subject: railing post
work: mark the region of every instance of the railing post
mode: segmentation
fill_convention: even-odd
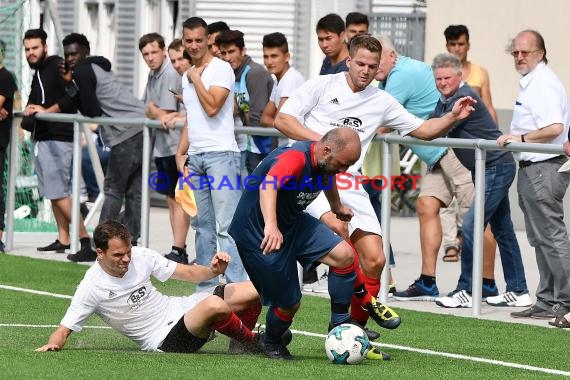
[[[70,249],[72,254],[74,254],[78,251],[80,212],[81,180],[81,145],[82,141],[81,136],[81,123],[74,120],[73,125],[74,134],[73,141],[73,152],[72,175],[72,204],[71,215],[70,238]]]
[[[390,227],[391,205],[391,176],[392,154],[391,144],[385,141],[381,141],[382,153],[382,174],[385,178],[382,186],[383,188],[381,195],[382,210],[381,215],[381,222],[383,237],[383,251],[386,258],[386,263],[381,275],[381,287],[379,296],[380,302],[385,303],[387,302],[389,289],[389,263],[390,241]]]
[[[99,210],[102,205],[104,198],[104,173],[102,168],[101,163],[97,150],[96,146],[91,137],[91,131],[86,124],[82,123],[82,127],[83,133],[86,138],[88,152],[95,175],[98,187],[99,187],[99,195],[94,205],[91,209],[89,213],[84,220],[85,226],[89,226],[94,216],[96,211]]]
[[[150,173],[151,142],[150,129],[147,125],[147,119],[144,120],[142,133],[143,133],[142,171],[141,192],[141,226],[140,224],[141,232],[141,243],[143,247],[148,247],[149,243],[149,218],[150,198],[148,180]]]
[[[473,258],[472,281],[472,306],[474,316],[479,316],[481,313],[482,289],[483,248],[484,224],[485,190],[485,171],[486,151],[478,147],[475,150],[475,185],[474,215]]]
[[[10,150],[8,156],[8,172],[6,214],[6,225],[5,248],[7,252],[13,249],[14,225],[14,216],[16,187],[16,181],[17,165],[20,160],[19,158],[18,141],[18,127],[15,118],[12,119],[10,146]],[[4,163],[0,163],[0,164],[4,165]]]

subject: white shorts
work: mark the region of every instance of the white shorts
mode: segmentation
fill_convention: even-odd
[[[370,201],[369,195],[362,187],[362,185],[356,186],[354,176],[345,174],[343,178],[342,189],[338,190],[340,198],[342,204],[348,207],[352,210],[354,215],[348,225],[349,236],[351,236],[356,229],[359,229],[382,236],[380,224]],[[327,212],[331,211],[330,205],[323,191],[307,208],[306,212],[318,219]],[[351,182],[349,187],[348,181]]]

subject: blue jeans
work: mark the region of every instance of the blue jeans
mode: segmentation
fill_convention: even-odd
[[[247,275],[233,239],[228,233],[228,229],[231,222],[241,195],[241,188],[236,186],[237,179],[240,173],[240,152],[223,151],[221,152],[208,152],[190,155],[187,164],[190,173],[196,173],[189,178],[195,188],[194,193],[198,211],[197,215],[190,222],[195,231],[196,257],[197,263],[209,267],[211,261],[217,250],[217,241],[221,250],[228,253],[232,258],[225,273],[227,282],[238,282],[247,280]],[[202,290],[219,284],[219,277],[198,284],[197,290]],[[219,186],[225,177],[231,185]],[[206,175],[212,184],[211,188],[207,186]]]
[[[515,162],[499,164],[485,169],[484,225],[489,224],[499,247],[506,287],[506,291],[521,292],[528,291],[522,259],[519,246],[512,223],[509,200],[509,189],[516,173]],[[458,282],[457,289],[472,292],[473,251],[474,219],[474,202],[466,213],[463,225],[463,240],[461,258],[461,274]]]

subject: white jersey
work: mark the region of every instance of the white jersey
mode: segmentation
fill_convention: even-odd
[[[206,90],[213,86],[228,89],[230,92],[220,110],[215,116],[211,117],[207,115],[200,102],[193,83],[189,82],[187,75],[182,77],[183,98],[187,116],[189,145],[188,154],[222,151],[230,151],[239,152],[234,133],[234,119],[233,115],[235,75],[229,63],[214,57],[202,72],[201,79]]]
[[[347,73],[342,73],[320,76],[306,82],[284,104],[280,112],[294,116],[306,127],[322,135],[334,128],[341,127],[349,127],[356,131],[360,138],[362,146],[362,153],[358,161],[347,170],[351,173],[357,173],[361,167],[369,144],[379,127],[386,127],[394,129],[404,136],[418,128],[425,121],[408,112],[397,100],[387,93],[371,86],[367,86],[363,91],[353,92],[349,85],[346,77]]]
[[[97,314],[114,329],[139,344],[142,350],[149,351],[156,351],[162,342],[181,317],[210,293],[198,293],[188,297],[169,297],[162,294],[153,286],[150,280],[151,275],[163,282],[171,277],[177,264],[167,259],[150,249],[139,247],[133,247],[130,264],[127,273],[121,278],[112,276],[106,273],[97,262],[87,270],[75,293],[61,324],[73,331],[80,332],[88,318],[93,314]]]
[[[270,97],[270,101],[274,103],[275,107],[278,109],[281,102],[282,98],[287,98],[291,97],[296,90],[301,86],[302,86],[305,80],[301,73],[294,68],[295,67],[290,67],[279,81],[274,84]],[[279,145],[284,145],[295,141],[287,138],[279,137]]]

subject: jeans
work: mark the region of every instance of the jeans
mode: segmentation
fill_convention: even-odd
[[[88,194],[90,198],[95,198],[98,196],[100,191],[97,183],[95,173],[87,147],[82,147],[82,177],[86,187]],[[109,150],[102,145],[96,142],[95,144],[97,151],[97,153],[103,169],[105,172],[107,166],[110,154]]]
[[[142,166],[142,153],[143,137],[141,132],[127,140],[112,147],[110,153],[108,166],[104,182],[104,193],[105,197],[100,216],[99,223],[109,220],[113,220],[121,222],[126,226],[131,235],[132,242],[136,242],[140,234],[141,206]],[[123,203],[123,199],[125,203],[125,210],[124,217],[121,221],[119,217]]]
[[[241,187],[236,186],[238,177],[240,173],[240,152],[223,151],[221,152],[208,152],[190,155],[187,164],[191,176],[190,180],[195,188],[194,193],[198,211],[197,215],[190,221],[195,232],[196,262],[202,265],[209,266],[211,261],[217,250],[216,240],[219,244],[220,250],[228,253],[232,259],[225,273],[227,283],[244,281],[248,278],[234,241],[228,233],[228,229],[231,222],[241,195]],[[215,278],[198,284],[197,290],[203,290],[219,283],[219,278]],[[219,186],[226,177],[231,185]],[[204,176],[208,176],[212,186],[208,188]]]
[[[513,181],[516,173],[516,167],[514,162],[502,163],[485,169],[484,227],[489,223],[499,248],[507,292],[524,292],[528,291],[522,259],[518,243],[512,223],[509,200],[509,188]],[[458,282],[457,289],[471,291],[472,287],[473,253],[474,218],[474,202],[465,216],[463,226],[463,241],[461,257],[461,274]]]

